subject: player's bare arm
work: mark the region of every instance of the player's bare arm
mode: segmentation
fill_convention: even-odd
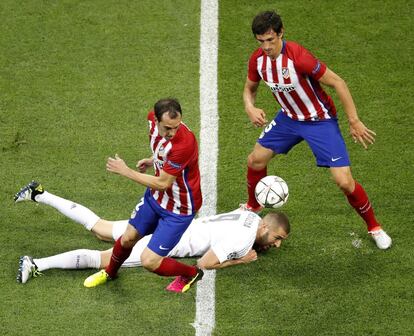
[[[267,123],[266,114],[262,109],[255,107],[255,103],[257,91],[260,82],[256,82],[252,81],[247,77],[243,93],[243,98],[246,112],[250,120],[255,126],[260,127],[264,126]]]
[[[339,76],[335,73],[327,68],[325,74],[321,77],[319,81],[323,84],[334,88],[343,106],[348,119],[350,129],[350,133],[355,142],[360,142],[366,150],[369,144],[373,144],[375,140],[375,132],[367,128],[359,118],[351,94],[345,81]]]
[[[106,167],[108,171],[115,173],[128,178],[138,183],[156,190],[162,191],[166,189],[172,185],[176,178],[175,176],[169,174],[162,170],[160,172],[160,176],[154,176],[141,173],[134,170],[128,167],[124,161],[116,153],[115,158],[109,157],[107,161]]]
[[[257,254],[255,250],[251,250],[243,257],[238,259],[228,260],[221,263],[216,255],[212,249],[209,249],[197,262],[197,266],[203,269],[219,269],[227,267],[236,265],[249,263],[257,260]]]
[[[146,172],[148,168],[153,167],[153,163],[154,161],[152,157],[150,158],[146,158],[142,159],[137,162],[136,167],[140,173],[144,173]]]

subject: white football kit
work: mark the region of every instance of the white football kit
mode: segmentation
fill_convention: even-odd
[[[181,239],[168,255],[170,257],[190,257],[201,256],[211,248],[221,263],[228,260],[243,258],[253,246],[256,237],[257,229],[261,218],[253,212],[242,210],[236,210],[231,212],[202,218],[198,218],[193,221],[183,235]],[[128,259],[124,262],[123,267],[130,267],[141,266],[141,254],[151,238],[151,234],[141,239],[134,247]],[[128,224],[128,220],[114,222],[113,233],[113,238],[116,240],[123,234]]]

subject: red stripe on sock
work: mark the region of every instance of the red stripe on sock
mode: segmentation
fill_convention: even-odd
[[[362,218],[363,218],[367,225],[368,231],[371,231],[381,226],[377,221],[370,201],[369,202],[368,196],[365,190],[359,183],[355,181],[355,188],[353,192],[347,196],[348,202]]]

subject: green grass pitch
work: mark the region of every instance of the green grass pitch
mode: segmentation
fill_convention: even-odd
[[[28,254],[40,257],[78,248],[104,249],[112,245],[99,241],[52,209],[36,204],[13,204],[12,195],[31,179],[39,179],[48,190],[88,206],[104,218],[113,219],[127,218],[144,188],[105,171],[106,157],[118,153],[131,165],[148,154],[146,112],[159,97],[177,96],[183,105],[185,122],[197,133],[199,129],[199,1],[17,1],[5,0],[0,3],[0,179],[0,222],[2,233],[0,239],[0,335],[9,335],[194,335],[195,291],[182,295],[172,295],[163,290],[169,281],[140,269],[123,270],[118,280],[93,290],[83,288],[83,281],[92,271],[49,271],[41,278],[20,286],[15,280],[19,255]],[[413,312],[413,186],[413,60],[412,3],[404,0],[366,1],[250,1],[222,0],[220,4],[219,57],[219,129],[218,211],[232,211],[245,197],[245,161],[260,131],[251,126],[243,109],[241,97],[249,54],[257,45],[250,32],[250,21],[258,11],[273,8],[281,13],[286,29],[286,39],[300,42],[348,82],[362,120],[378,134],[376,144],[366,151],[351,142],[345,116],[334,93],[342,130],[350,152],[354,176],[367,190],[379,219],[393,238],[395,245],[388,251],[378,251],[367,236],[362,222],[349,206],[330,178],[328,171],[316,167],[310,150],[303,144],[272,162],[268,173],[282,176],[290,186],[290,199],[283,209],[292,218],[292,234],[279,251],[266,252],[256,263],[217,271],[215,336],[235,335],[414,335]],[[272,115],[277,107],[269,91],[262,84],[257,103]],[[354,239],[361,239],[359,249],[351,245]]]

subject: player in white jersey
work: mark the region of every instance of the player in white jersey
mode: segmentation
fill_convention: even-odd
[[[168,257],[201,257],[197,262],[198,267],[205,269],[216,269],[253,261],[257,259],[257,255],[252,245],[262,248],[272,245],[280,247],[282,240],[286,239],[290,231],[290,225],[287,217],[282,213],[269,213],[263,218],[250,211],[236,210],[232,212],[196,219],[192,222],[176,246],[169,252]],[[18,192],[15,196],[15,202],[26,201],[33,201],[51,206],[69,218],[82,225],[93,233],[99,238],[106,241],[117,240],[125,231],[129,220],[109,221],[102,219],[89,209],[83,206],[45,191],[39,183],[32,182]],[[83,249],[79,249],[44,258],[21,257],[17,278],[18,282],[25,283],[31,278],[48,269],[55,268],[65,269],[104,268],[108,265],[112,254],[112,249],[102,251]],[[122,267],[132,267],[141,266],[141,255],[151,238],[150,234],[139,241],[134,247],[128,259],[123,263]],[[181,281],[179,276],[166,288],[175,292],[175,283]]]

